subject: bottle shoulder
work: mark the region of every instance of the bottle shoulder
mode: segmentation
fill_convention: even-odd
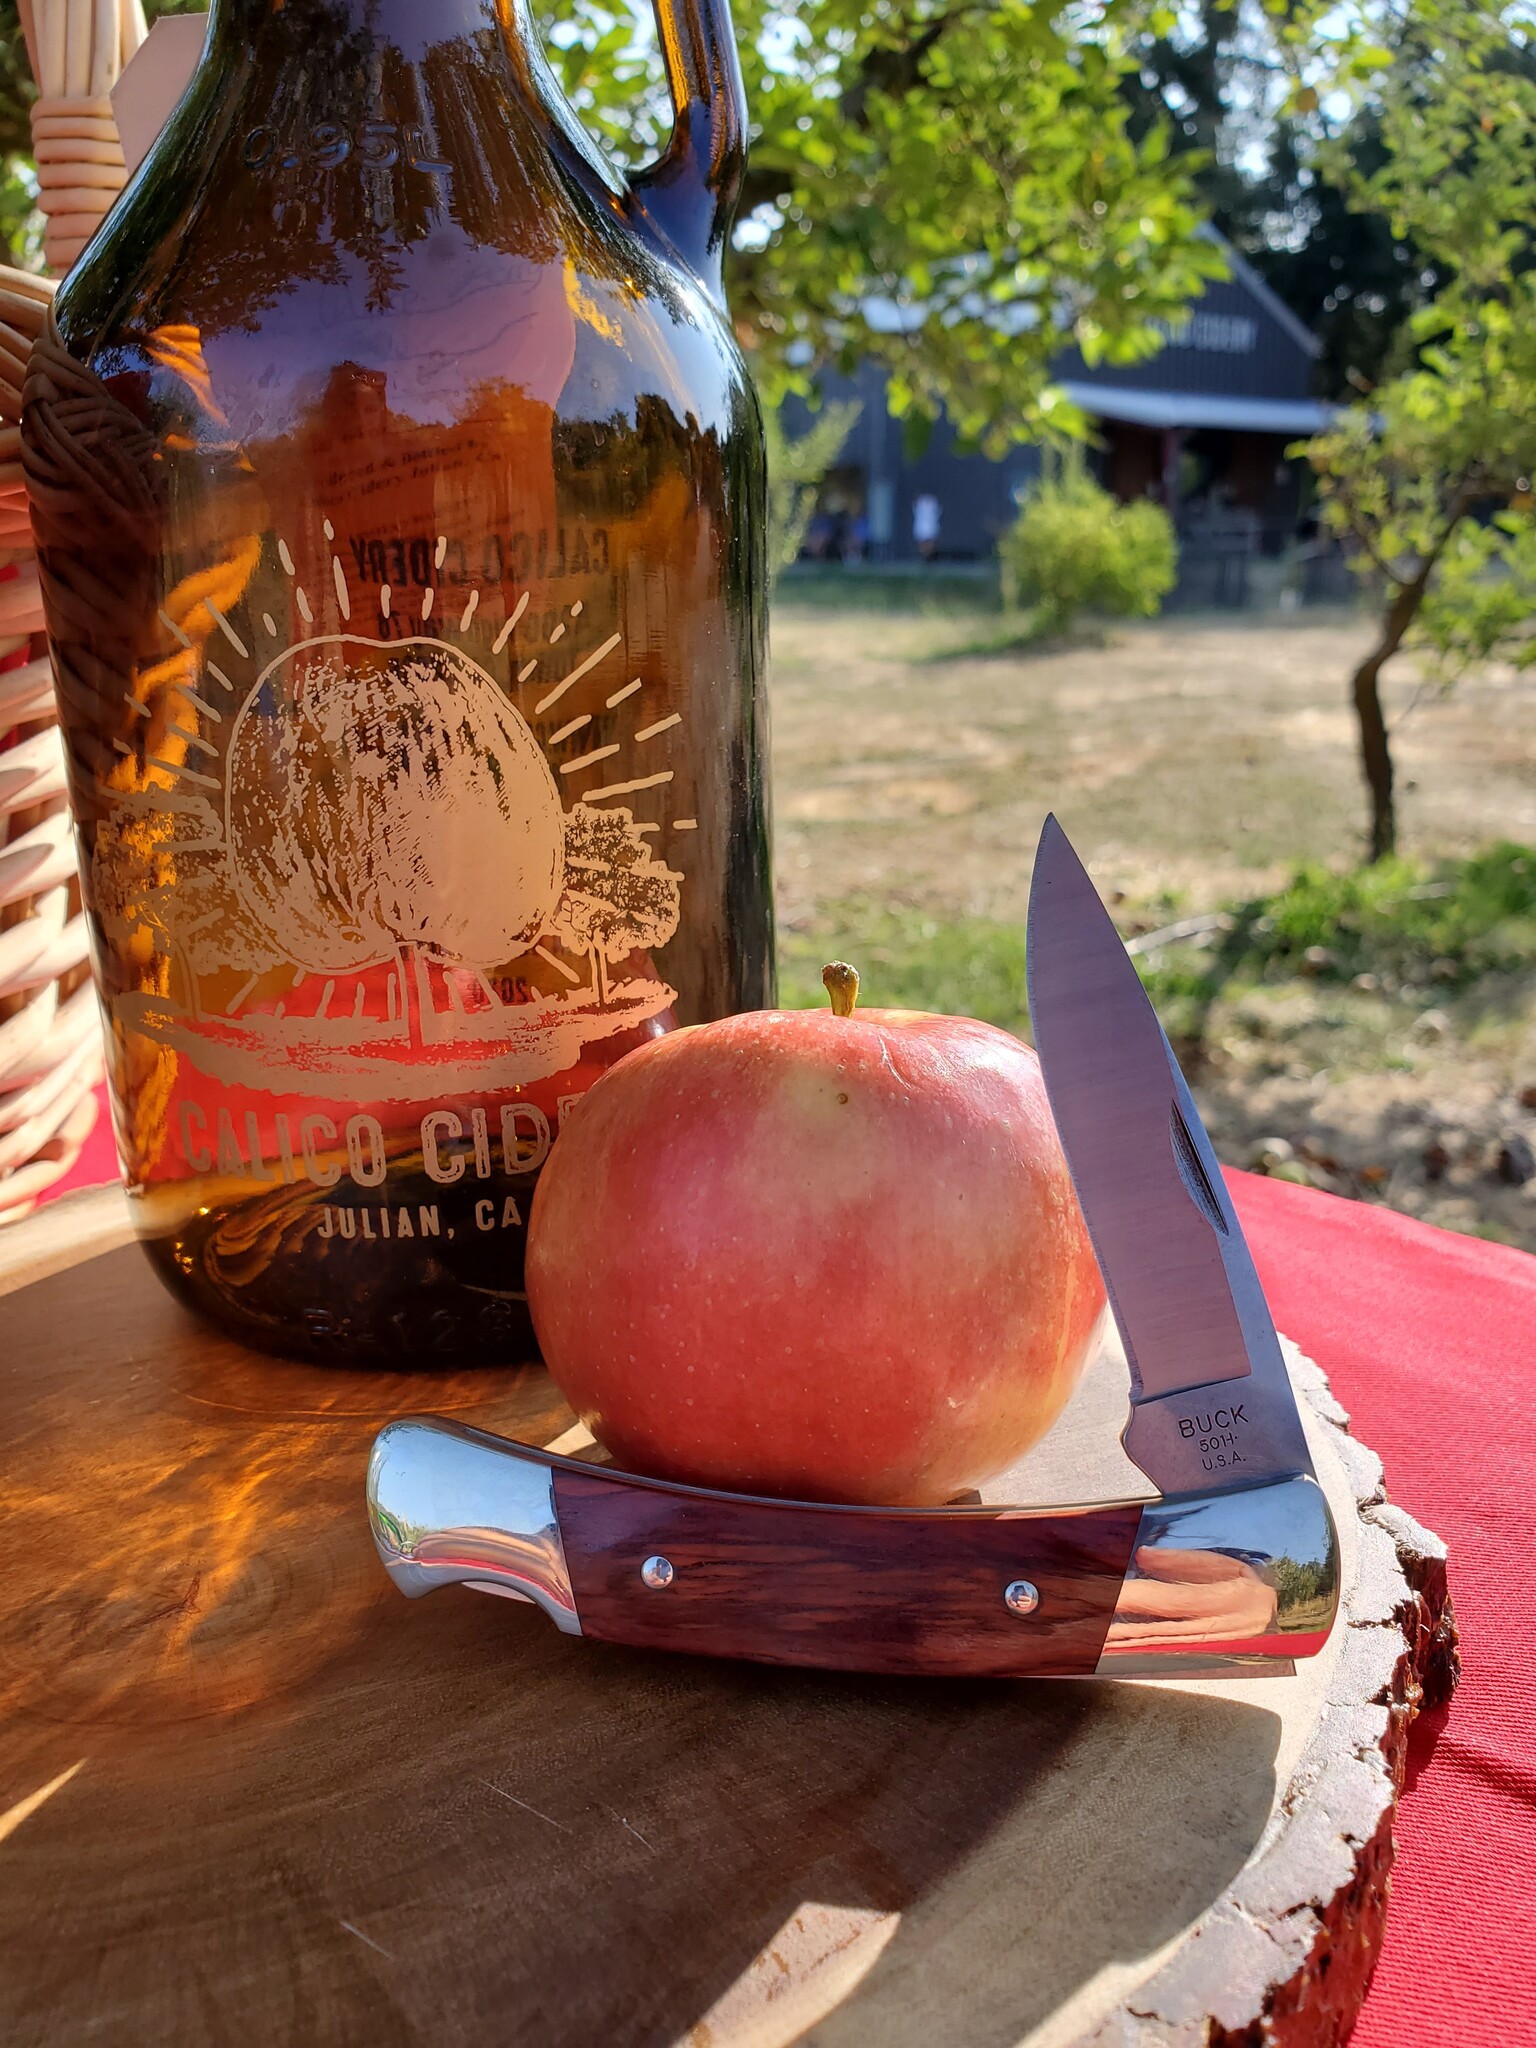
[[[701,282],[630,218],[622,192],[574,145],[551,109],[527,104],[453,44],[379,91],[307,83],[297,113],[281,79],[199,77],[104,228],[59,292],[55,313],[66,348],[105,376],[132,379],[141,404],[155,408],[161,359],[196,354],[212,399],[237,438],[273,429],[279,416],[349,365],[421,420],[462,412],[502,384],[562,413],[621,405],[641,393],[675,397],[680,414],[738,409],[746,374],[727,322]]]
[[[170,242],[145,243],[137,208],[125,207],[57,297],[56,318],[65,348],[111,382],[127,381],[140,415],[186,408],[186,364],[195,362],[203,400],[236,440],[283,430],[283,419],[343,374],[372,381],[393,407],[421,420],[459,418],[506,387],[562,416],[604,418],[644,397],[663,400],[677,415],[722,424],[745,403],[747,372],[727,321],[701,284],[648,246],[626,224],[583,221],[573,207],[558,238],[538,226],[526,233],[514,207],[494,238],[480,238],[450,216],[424,221],[418,233],[342,239],[314,217],[268,239],[263,221],[244,245],[234,243],[222,210],[192,194]]]

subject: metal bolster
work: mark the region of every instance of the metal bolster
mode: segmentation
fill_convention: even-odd
[[[539,1605],[564,1633],[581,1634],[556,1514],[551,1467],[534,1459],[524,1459],[448,1421],[405,1419],[388,1425],[376,1439],[369,1461],[367,1494],[370,1522],[379,1555],[394,1582],[409,1598],[458,1582]]]
[[[1273,1675],[1289,1669],[1294,1659],[1316,1654],[1328,1639],[1340,1602],[1340,1564],[1337,1532],[1325,1493],[1312,1476],[1297,1476],[1240,1490],[1170,1495],[1144,1506],[1135,1546],[1097,1669],[1104,1676],[1194,1675],[1197,1663],[1203,1669]]]

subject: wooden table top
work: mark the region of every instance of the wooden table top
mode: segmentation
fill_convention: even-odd
[[[387,1417],[428,1408],[546,1443],[570,1422],[542,1371],[437,1375],[329,1372],[254,1356],[196,1324],[164,1294],[131,1243],[116,1190],[73,1198],[0,1236],[0,1418],[8,1537],[0,1612],[0,2038],[17,2042],[539,2043],[780,2043],[816,2020],[819,2048],[1071,2040],[1151,1969],[1251,1857],[1321,1701],[1331,1652],[1298,1680],[1175,1686],[866,1679],[639,1654],[563,1637],[534,1609],[456,1589],[406,1603],[377,1564],[362,1503],[366,1448]],[[1060,1439],[1056,1497],[1082,1497],[1088,1458],[1070,1427]],[[1112,1382],[1073,1411],[1112,1435],[1125,1404]],[[1336,1463],[1329,1491],[1353,1514]]]

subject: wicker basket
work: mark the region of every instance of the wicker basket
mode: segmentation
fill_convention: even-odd
[[[42,327],[54,286],[50,280],[0,266],[0,1223],[23,1216],[49,1186],[68,1173],[95,1121],[102,1046],[65,798],[65,778],[19,454],[20,393],[32,341]],[[108,93],[146,32],[140,0],[21,0],[22,24],[39,95],[31,114],[49,268],[59,274],[74,261],[125,182],[126,174]]]

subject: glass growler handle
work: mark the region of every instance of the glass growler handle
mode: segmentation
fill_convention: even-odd
[[[721,298],[724,242],[741,188],[746,162],[746,99],[728,0],[652,0],[676,119],[669,143],[655,163],[634,174],[630,181],[631,208],[663,235],[717,300]]]

